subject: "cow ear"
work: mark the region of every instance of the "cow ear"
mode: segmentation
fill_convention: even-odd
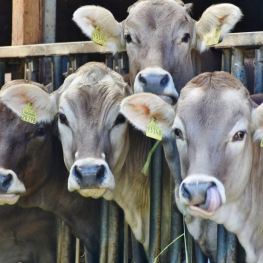
[[[207,41],[207,37],[212,37],[217,38],[218,36],[221,40],[227,33],[229,33],[236,24],[242,17],[242,13],[240,9],[234,5],[230,4],[218,4],[212,6],[205,10],[200,20],[196,23],[197,43],[197,49],[202,52],[209,48]]]
[[[253,122],[253,128],[255,132],[254,133],[254,140],[257,141],[261,141],[263,136],[263,103],[256,107],[252,105],[252,109],[253,115],[252,114]]]
[[[175,112],[171,105],[168,104],[156,95],[148,93],[141,93],[132,95],[124,99],[121,104],[120,110],[123,115],[127,118],[130,123],[134,125],[137,129],[145,133],[147,124],[149,124],[152,118],[155,118],[157,123],[163,131],[163,136],[168,136],[168,134],[171,130],[172,125],[175,117]]]
[[[10,109],[20,117],[22,117],[23,109],[30,107],[29,111],[30,111],[36,114],[36,122],[52,122],[57,112],[56,101],[55,103],[54,95],[46,92],[39,88],[38,86],[30,84],[20,83],[22,84],[13,85],[3,89],[0,93],[0,100]]]
[[[76,10],[73,15],[73,20],[80,28],[85,35],[92,39],[92,34],[95,29],[99,29],[101,34],[105,38],[107,43],[106,45],[114,55],[119,50],[125,49],[125,43],[123,34],[122,23],[117,22],[111,12],[104,8],[97,6],[83,6]]]

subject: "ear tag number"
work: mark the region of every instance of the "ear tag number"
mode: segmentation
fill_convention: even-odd
[[[260,147],[263,147],[263,137],[262,137],[260,145]]]
[[[211,33],[208,34],[204,37],[206,45],[208,46],[212,46],[217,44],[219,43],[220,35],[220,29],[221,28],[217,27],[216,30]]]
[[[99,27],[95,27],[97,28],[94,31],[93,29],[92,36],[92,40],[93,42],[98,44],[101,45],[106,46],[107,44],[107,37],[104,35],[103,34],[100,30]]]
[[[151,120],[151,121],[148,125],[147,123],[146,132],[146,136],[152,138],[153,138],[160,141],[161,139],[162,141],[162,130],[158,125],[155,117],[154,116]]]
[[[37,115],[35,109],[34,111],[33,106],[31,102],[30,101],[24,109],[23,108],[21,119],[22,120],[29,123],[34,124],[36,124],[36,119]]]

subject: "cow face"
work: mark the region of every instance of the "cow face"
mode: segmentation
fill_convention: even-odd
[[[191,81],[182,90],[177,106],[175,119],[172,128],[169,115],[173,115],[167,104],[156,108],[157,98],[147,95],[135,95],[127,98],[122,102],[121,111],[137,128],[144,131],[152,116],[157,116],[158,124],[162,127],[165,137],[175,138],[180,157],[181,166],[182,182],[176,194],[177,201],[180,211],[184,212],[186,207],[190,215],[213,219],[222,206],[237,201],[243,193],[248,181],[252,167],[253,149],[253,137],[260,140],[263,132],[254,126],[262,120],[262,105],[255,111],[255,105],[251,100],[246,89],[239,81],[226,72],[203,73]]]
[[[0,93],[0,119],[1,123],[0,136],[0,204],[12,204],[16,203],[21,195],[28,195],[35,191],[43,182],[49,171],[51,160],[45,156],[51,156],[52,152],[51,140],[52,130],[51,122],[55,115],[56,111],[53,107],[49,95],[38,87],[40,85],[28,81],[13,81],[4,86]],[[36,124],[32,124],[21,120],[23,109],[28,107],[29,102],[36,114]],[[41,178],[35,178],[36,174],[41,174]]]
[[[124,163],[129,146],[127,138],[128,134],[128,125],[124,117],[119,114],[119,106],[122,99],[131,92],[119,75],[100,63],[88,63],[75,74],[75,78],[67,88],[63,87],[59,91],[59,98],[58,102],[59,108],[58,118],[59,120],[58,124],[64,155],[65,164],[70,172],[68,187],[70,191],[78,190],[80,194],[86,197],[90,196],[97,198],[103,195],[107,192],[111,192],[115,187],[115,179],[113,174],[118,174]],[[91,81],[92,74],[97,81]]]
[[[110,12],[102,7],[90,6],[85,6],[78,9],[73,15],[73,19],[86,35],[91,38],[95,28],[99,27],[102,33],[107,39],[107,46],[113,53],[126,48],[129,57],[130,69],[130,80],[135,92],[150,92],[156,94],[162,98],[168,103],[173,104],[177,101],[179,91],[190,79],[196,75],[196,68],[200,67],[200,60],[196,56],[196,52],[202,52],[208,49],[205,40],[207,36],[214,33],[218,30],[221,38],[233,28],[242,15],[240,10],[236,6],[229,4],[221,4],[212,6],[206,10],[199,21],[194,21],[189,14],[191,7],[189,4],[184,5],[182,1],[166,0],[146,0],[144,1],[139,1],[129,8],[129,14],[125,21],[118,23]]]

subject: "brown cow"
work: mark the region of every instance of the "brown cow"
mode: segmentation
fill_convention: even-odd
[[[100,216],[100,202],[96,200],[84,198],[77,194],[68,192],[67,187],[68,172],[64,164],[62,151],[60,142],[54,133],[56,126],[56,122],[55,118],[57,110],[53,99],[53,95],[47,94],[39,84],[22,80],[10,82],[3,87],[0,93],[0,120],[1,124],[0,135],[0,163],[3,179],[0,184],[2,189],[0,196],[1,203],[13,204],[9,200],[14,200],[12,195],[16,195],[20,206],[27,207],[39,207],[47,211],[54,213],[67,223],[74,235],[81,239],[93,255],[95,260],[98,261],[99,254]],[[32,108],[36,115],[36,123],[32,124],[21,120],[23,109],[29,107],[28,103],[32,103]],[[19,182],[23,185],[23,191],[14,191],[12,187],[14,178],[18,178]]]
[[[260,207],[261,203],[262,167],[262,151],[260,145],[260,141],[263,135],[262,131],[263,105],[258,106],[251,99],[248,92],[241,82],[226,72],[202,73],[193,79],[182,89],[180,98],[177,105],[176,118],[167,104],[156,107],[156,103],[162,101],[157,97],[153,95],[145,97],[136,97],[127,99],[123,104],[123,110],[127,106],[126,110],[130,116],[140,115],[134,108],[140,109],[144,105],[144,111],[150,114],[143,114],[145,122],[140,117],[140,122],[136,121],[141,130],[153,114],[157,116],[158,123],[163,129],[168,138],[175,137],[180,156],[183,181],[180,186],[176,188],[176,201],[180,211],[186,211],[186,219],[194,217],[209,219],[225,226],[231,232],[235,233],[246,252],[246,261],[250,263],[263,262],[262,215]],[[169,151],[171,140],[168,144],[164,142],[169,162],[173,159]]]
[[[86,35],[91,39],[94,28],[98,28],[107,40],[107,48],[115,53],[126,48],[129,57],[130,71],[130,80],[135,92],[149,92],[154,93],[162,97],[167,103],[174,104],[177,100],[179,91],[189,80],[201,72],[219,70],[221,61],[220,55],[210,51],[207,45],[212,38],[217,36],[221,38],[232,29],[241,18],[242,14],[239,8],[231,4],[220,4],[209,7],[203,14],[199,21],[195,21],[190,17],[191,9],[191,4],[185,4],[180,0],[141,0],[132,5],[128,10],[129,14],[127,18],[119,24],[109,11],[99,6],[84,6],[76,10],[72,18]]]
[[[96,198],[103,197],[108,200],[115,200],[124,212],[126,220],[130,226],[137,240],[143,244],[147,253],[149,249],[150,192],[149,176],[145,176],[141,171],[151,147],[151,140],[132,128],[119,113],[119,106],[122,99],[131,94],[131,89],[123,80],[120,75],[108,68],[103,64],[93,62],[82,66],[76,73],[69,76],[58,92],[59,121],[58,125],[64,154],[64,160],[70,172],[68,187],[70,191],[76,190],[83,196]],[[163,244],[168,244],[168,215],[163,215],[165,219],[165,227],[162,233]]]
[[[31,208],[25,209],[15,205],[4,205],[0,207],[0,262],[5,263],[15,263],[19,262],[24,263],[56,263],[56,221],[54,215],[38,208]]]

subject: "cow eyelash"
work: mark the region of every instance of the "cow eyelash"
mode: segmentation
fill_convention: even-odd
[[[185,33],[183,37],[182,38],[182,42],[188,43],[188,41],[190,38],[190,34],[189,33]]]
[[[176,137],[176,139],[182,139],[183,141],[183,134],[181,130],[177,128],[175,130],[174,128],[174,133]]]
[[[246,130],[243,130],[239,131],[234,135],[232,140],[235,141],[242,141],[247,133]]]

